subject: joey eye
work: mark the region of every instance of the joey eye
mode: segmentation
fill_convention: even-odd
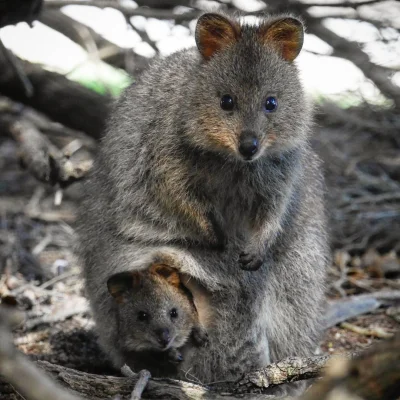
[[[264,110],[264,112],[269,113],[276,111],[278,104],[276,97],[270,96],[266,98],[263,108]]]
[[[146,312],[140,311],[137,316],[138,320],[143,321],[147,321],[149,319],[149,315]]]
[[[172,318],[176,318],[178,317],[178,313],[176,309],[174,308],[172,309],[171,309],[170,313],[170,317]]]
[[[226,94],[228,95],[224,95],[221,97],[220,104],[221,108],[226,111],[230,111],[233,110],[234,106],[234,101],[232,97],[233,96]]]

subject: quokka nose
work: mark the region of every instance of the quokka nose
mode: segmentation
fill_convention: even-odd
[[[259,147],[259,143],[258,139],[254,136],[253,135],[249,136],[250,135],[246,135],[240,140],[239,151],[245,159],[251,159],[257,152]]]
[[[167,346],[171,340],[169,330],[167,329],[159,329],[161,330],[157,331],[158,339],[157,339],[160,344],[164,346]]]

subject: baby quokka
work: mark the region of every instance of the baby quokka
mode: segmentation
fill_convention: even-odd
[[[208,337],[204,328],[200,325],[191,293],[183,284],[179,274],[176,269],[162,265],[155,265],[144,271],[131,271],[118,273],[109,278],[107,284],[109,292],[115,299],[118,313],[117,322],[119,334],[119,345],[126,357],[126,363],[136,370],[147,368],[154,376],[169,376],[176,373],[176,369],[183,358],[180,349],[191,339],[195,345],[200,346],[207,344]]]

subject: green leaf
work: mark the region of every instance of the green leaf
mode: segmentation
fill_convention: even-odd
[[[109,94],[116,97],[128,86],[133,82],[133,78],[124,71],[113,67],[101,61],[89,61],[80,65],[67,75],[69,79],[77,82],[101,94]]]

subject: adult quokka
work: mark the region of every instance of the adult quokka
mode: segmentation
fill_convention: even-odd
[[[114,354],[121,350],[116,348],[115,307],[107,292],[106,282],[114,273],[144,268],[154,262],[164,262],[179,269],[201,283],[209,293],[208,300],[198,307],[200,321],[212,311],[212,316],[205,324],[210,342],[207,348],[195,348],[184,361],[180,376],[187,372],[204,382],[235,378],[247,370],[260,367],[288,356],[305,356],[313,352],[321,331],[320,319],[323,306],[325,277],[328,255],[323,200],[323,184],[320,161],[309,146],[311,109],[306,100],[294,61],[303,45],[303,25],[298,19],[285,15],[265,17],[255,26],[221,14],[204,14],[198,21],[196,29],[196,48],[181,51],[156,61],[121,97],[114,108],[87,189],[86,198],[81,207],[79,247],[83,262],[87,290],[103,346]]]

